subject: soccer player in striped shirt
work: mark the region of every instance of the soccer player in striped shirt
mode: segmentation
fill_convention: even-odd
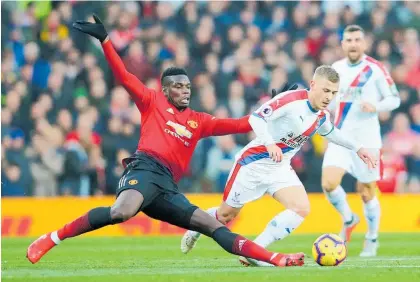
[[[269,223],[264,231],[253,241],[261,246],[266,247],[277,240],[281,240],[285,238],[294,230],[299,227],[309,212],[309,200],[304,187],[290,164],[291,159],[312,136],[317,133],[331,141],[352,151],[365,163],[366,169],[376,167],[376,159],[358,142],[346,134],[335,128],[326,109],[338,91],[339,81],[339,74],[330,66],[320,66],[316,70],[310,85],[310,90],[294,90],[279,94],[263,105],[251,115],[249,121],[257,137],[237,154],[235,164],[231,171],[226,185],[222,204],[218,207],[211,208],[207,212],[225,224],[235,218],[246,203],[259,199],[265,194],[269,194],[287,209],[275,216]],[[193,248],[199,236],[199,232],[187,231],[181,241],[181,251],[187,253]],[[241,264],[248,265],[267,266],[266,263],[241,257]]]
[[[335,102],[335,125],[342,131],[352,136],[370,150],[379,159],[382,145],[378,112],[395,110],[400,104],[400,98],[394,82],[383,64],[365,54],[366,44],[364,37],[364,31],[360,26],[350,25],[344,29],[342,47],[346,57],[336,62],[332,66],[340,75],[339,93]],[[380,218],[380,204],[375,195],[376,189],[376,182],[381,178],[381,164],[375,170],[368,170],[354,152],[330,142],[324,157],[322,177],[322,185],[329,201],[341,215],[343,219],[343,226],[340,236],[348,242],[352,231],[360,221],[358,216],[352,212],[346,198],[346,194],[340,184],[345,173],[349,173],[358,180],[357,189],[361,196],[363,202],[365,215],[368,225],[368,230],[366,234],[364,248],[360,255],[365,257],[375,256],[378,248],[378,233]],[[334,106],[330,109],[334,112]]]

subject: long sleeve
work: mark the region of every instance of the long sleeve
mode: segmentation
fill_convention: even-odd
[[[380,102],[375,105],[377,112],[388,111],[392,111],[400,106],[400,100],[399,93],[395,84],[389,73],[382,64],[379,64],[379,68],[381,69],[380,75],[378,75],[376,82],[376,86],[380,93],[383,98]]]
[[[268,123],[261,117],[254,113],[249,117],[249,123],[255,133],[257,138],[263,142],[266,146],[268,145],[275,144],[275,142],[270,133],[268,127]]]
[[[329,133],[325,135],[321,135],[321,136],[325,136],[329,141],[349,149],[355,152],[359,151],[360,148],[362,148],[362,145],[357,142],[350,136],[349,136],[343,132],[339,129],[334,127],[333,126]]]
[[[379,112],[387,111],[391,111],[399,107],[401,102],[400,97],[396,96],[385,96],[384,99],[379,102],[376,106],[376,111]]]
[[[249,122],[258,139],[262,141],[265,146],[275,144],[275,142],[269,130],[268,121],[276,120],[285,114],[286,104],[294,101],[297,95],[299,95],[302,93],[306,94],[306,92],[298,91],[291,92],[286,92],[282,95],[278,95],[261,106],[260,108],[253,112],[249,119]]]
[[[106,40],[102,45],[106,59],[108,62],[113,73],[117,79],[121,82],[124,87],[128,92],[140,111],[143,112],[147,111],[151,105],[155,97],[156,93],[155,91],[148,88],[135,76],[127,71],[121,59],[115,50],[110,40]]]
[[[212,116],[207,114],[203,114],[204,118],[203,119],[203,127],[201,135],[202,138],[210,136],[219,136],[233,134],[249,133],[252,129],[248,121],[248,116],[243,117],[238,119],[229,118],[225,119],[218,119]]]
[[[324,112],[326,116],[326,120],[320,127],[317,132],[320,136],[326,137],[329,141],[354,151],[357,152],[362,146],[350,136],[349,136],[334,126],[330,119],[330,115],[328,111],[324,111]]]

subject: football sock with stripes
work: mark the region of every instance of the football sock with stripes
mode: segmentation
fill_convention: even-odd
[[[231,232],[227,227],[220,227],[213,232],[212,237],[219,245],[229,253],[250,258],[269,263],[272,263],[272,260],[276,257],[277,253],[271,252],[258,245],[242,236]]]
[[[52,240],[57,244],[61,242],[62,240],[80,235],[103,227],[109,225],[119,222],[112,222],[110,212],[111,207],[99,207],[91,210],[87,213],[73,221],[65,225],[58,230],[53,232],[51,235]]]
[[[285,238],[294,230],[300,226],[304,219],[304,217],[289,209],[287,209],[274,217],[268,224],[265,229],[254,241],[257,244],[265,248],[277,240],[281,240]]]

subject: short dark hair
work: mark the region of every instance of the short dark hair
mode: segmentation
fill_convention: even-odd
[[[349,25],[344,29],[344,33],[348,32],[352,32],[361,31],[363,33],[365,33],[364,29],[361,26],[357,25]]]
[[[165,77],[177,75],[184,75],[188,76],[188,75],[185,69],[177,67],[169,67],[162,73],[161,80],[161,84],[163,84],[163,81]]]

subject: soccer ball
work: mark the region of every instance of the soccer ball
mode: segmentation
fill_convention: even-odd
[[[347,248],[345,242],[338,235],[332,234],[324,234],[317,238],[313,244],[312,253],[314,259],[316,263],[322,266],[336,266],[342,263],[346,259],[347,255]]]

